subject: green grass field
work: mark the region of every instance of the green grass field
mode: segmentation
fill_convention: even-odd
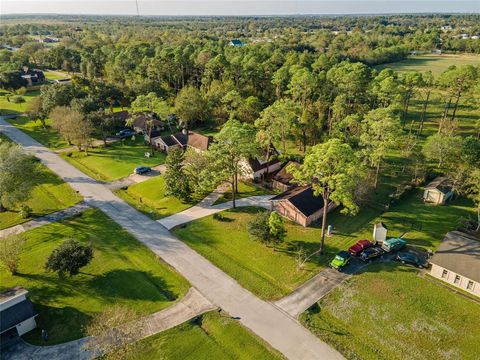
[[[282,356],[249,331],[227,315],[216,312],[212,312],[203,315],[199,318],[153,336],[142,341],[139,345],[131,359],[140,360],[160,359],[165,360],[225,360],[229,359],[246,360],[254,359],[258,360],[277,359],[283,359]]]
[[[144,182],[129,186],[126,190],[122,189],[115,191],[116,194],[131,205],[144,213],[154,219],[158,219],[164,217],[169,216],[182,211],[192,206],[196,202],[187,203],[183,203],[175,197],[165,196],[164,180],[163,176],[157,176]]]
[[[325,254],[321,257],[314,256],[302,269],[298,271],[295,256],[300,247],[311,254],[318,249],[321,231],[318,225],[306,229],[291,222],[286,222],[287,230],[286,240],[276,251],[250,239],[246,229],[247,223],[262,209],[254,208],[241,208],[222,212],[222,219],[216,219],[212,216],[200,219],[174,229],[174,234],[234,278],[243,286],[264,299],[276,299],[288,294],[315,274],[341,249],[346,249],[358,240],[372,238],[373,224],[379,221],[386,222],[391,237],[403,235],[409,244],[428,249],[435,249],[439,244],[444,234],[455,227],[460,217],[474,216],[474,212],[470,203],[462,198],[446,206],[433,206],[422,203],[420,192],[414,192],[382,215],[377,210],[366,207],[357,216],[351,217],[341,215],[338,209],[329,214],[328,223],[334,225],[334,234],[325,240]]]
[[[405,359],[420,360],[455,359],[476,360],[480,351],[480,305],[453,292],[418,276],[416,269],[394,263],[373,265],[367,268],[365,273],[355,276],[346,283],[338,287],[315,306],[301,315],[301,321],[314,333],[323,340],[334,346],[348,359]]]
[[[0,229],[4,229],[30,220],[34,217],[42,216],[74,205],[82,199],[72,188],[44,166],[39,163],[40,176],[38,180],[38,184],[33,189],[30,198],[24,202],[16,204],[16,207],[4,212],[0,212]],[[19,212],[22,205],[28,205],[32,210],[32,217],[28,218],[23,218]],[[0,136],[0,140],[2,140],[3,136]]]
[[[436,55],[433,54],[429,55],[425,55],[411,56],[407,59],[402,61],[381,65],[374,67],[380,70],[386,68],[390,68],[398,72],[411,71],[431,71],[436,76],[440,75],[443,72],[451,65],[472,65],[476,66],[480,65],[480,55],[470,54],[448,54]]]
[[[88,156],[84,152],[74,151],[71,152],[71,156],[67,153],[61,153],[62,157],[88,175],[99,180],[110,181],[122,178],[132,174],[134,168],[141,165],[150,166],[154,166],[164,163],[166,155],[163,153],[155,152],[154,156],[149,158],[144,157],[145,152],[151,152],[151,148],[144,145],[143,137],[137,136],[135,140],[128,140],[116,142],[111,144],[107,147],[100,147],[88,150]]]
[[[0,270],[2,291],[18,285],[26,288],[39,316],[37,320],[39,329],[44,328],[49,332],[49,344],[66,342],[84,336],[83,329],[93,315],[116,303],[131,307],[141,315],[149,314],[163,309],[185,294],[189,286],[183,278],[158,259],[155,255],[99,210],[89,210],[72,219],[44,226],[25,233],[27,240],[21,255],[18,275],[12,277],[4,268]],[[57,274],[44,271],[44,265],[52,250],[68,238],[72,238],[83,243],[91,243],[94,249],[94,258],[91,263],[82,269],[80,274],[62,279]],[[40,333],[37,329],[26,336],[26,340],[33,343],[41,343]]]
[[[12,101],[8,101],[7,97],[5,92],[0,92],[0,115],[4,114],[21,113],[25,112],[28,102],[32,99],[40,94],[40,91],[31,91],[21,96],[26,100],[22,103],[13,103]],[[11,97],[14,95],[10,95],[10,99]]]
[[[244,181],[238,181],[238,192],[236,195],[236,200],[243,198],[254,196],[266,195],[273,194],[273,192],[255,185],[250,183],[242,182]],[[228,186],[226,192],[220,196],[220,198],[214,203],[217,204],[226,202],[232,200],[231,186]]]
[[[44,74],[46,78],[46,79],[51,81],[61,79],[67,78],[70,77],[66,74],[61,73],[57,72],[55,72],[45,71]]]

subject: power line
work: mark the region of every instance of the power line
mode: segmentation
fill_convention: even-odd
[[[137,16],[139,17],[140,16],[139,11],[138,0],[136,0],[136,6]]]

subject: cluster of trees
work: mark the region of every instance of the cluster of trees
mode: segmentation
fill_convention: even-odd
[[[266,245],[271,245],[275,251],[275,246],[283,242],[287,233],[282,217],[275,211],[270,212],[266,211],[258,214],[247,224],[247,230],[251,238]]]

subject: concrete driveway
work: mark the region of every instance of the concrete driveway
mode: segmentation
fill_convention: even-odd
[[[301,360],[318,359],[343,359],[342,355],[312,334],[295,319],[273,304],[260,299],[242,287],[233,279],[171,234],[165,227],[142,214],[114,195],[107,186],[92,179],[64,160],[59,156],[7,122],[0,118],[0,130],[14,141],[20,144],[25,150],[39,158],[43,163],[82,195],[85,199],[86,203],[101,210],[180,273],[212,303],[238,318],[240,322],[288,358]]]

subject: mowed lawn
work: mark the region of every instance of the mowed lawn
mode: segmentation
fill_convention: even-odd
[[[50,127],[51,121],[50,119],[46,119],[46,125],[45,129],[39,121],[33,121],[24,116],[19,117],[14,119],[7,119],[7,121],[43,145],[49,148],[54,149],[59,149],[64,148],[69,146],[67,142],[61,138],[60,134],[56,131]]]
[[[246,360],[254,359],[258,360],[283,359],[281,355],[270,347],[255,335],[224,313],[212,312],[203,315],[196,319],[141,341],[139,347],[130,359],[141,360],[159,359],[166,360],[225,360],[229,359]]]
[[[40,314],[37,320],[39,329],[45,328],[49,334],[49,344],[66,342],[84,336],[83,328],[95,314],[116,303],[131,307],[141,315],[149,314],[167,307],[185,294],[189,286],[183,278],[160,260],[149,250],[99,210],[88,210],[79,216],[62,222],[55,223],[32,230],[25,233],[27,240],[20,257],[19,274],[12,277],[4,268],[0,269],[2,291],[15,286],[21,286],[28,290],[35,309]],[[82,269],[80,274],[62,279],[56,273],[46,272],[44,266],[50,253],[65,240],[70,238],[85,243],[91,243],[94,249],[94,257],[91,263]],[[26,335],[26,340],[33,343],[41,343],[40,330],[36,330]]]
[[[339,350],[348,359],[401,359],[424,360],[453,359],[476,360],[480,353],[480,305],[453,292],[433,282],[420,277],[416,269],[394,263],[370,265],[365,272],[352,278],[337,288],[325,298],[301,316],[301,321],[316,335]]]
[[[287,235],[285,242],[275,251],[271,248],[250,239],[246,225],[263,209],[255,208],[239,208],[222,212],[220,218],[211,216],[200,219],[174,229],[174,233],[182,240],[207,258],[235,279],[243,286],[264,299],[277,299],[288,294],[311,277],[318,273],[339,250],[347,248],[360,239],[372,239],[373,224],[379,221],[386,222],[391,237],[403,235],[409,244],[425,248],[436,249],[444,234],[456,226],[460,217],[475,216],[471,203],[461,198],[446,206],[433,206],[422,203],[420,192],[415,191],[382,215],[378,210],[366,207],[356,216],[352,217],[341,215],[338,209],[329,214],[328,223],[334,225],[334,234],[326,239],[324,256],[313,256],[302,269],[298,269],[296,258],[299,248],[310,254],[318,249],[321,231],[318,225],[308,228],[286,221]]]
[[[458,66],[463,65],[472,65],[476,66],[480,65],[480,55],[472,54],[444,54],[440,55],[431,54],[427,55],[410,56],[405,60],[381,65],[374,67],[380,70],[384,68],[390,68],[398,72],[413,71],[431,71],[436,76],[440,75],[443,72],[450,66],[454,65]]]
[[[10,114],[21,113],[25,112],[28,102],[32,99],[40,94],[39,90],[34,91],[30,91],[23,95],[21,95],[25,100],[25,102],[19,103],[15,103],[11,101],[14,95],[11,94],[9,95],[10,101],[8,99],[5,92],[0,90],[0,115],[5,114]]]
[[[133,173],[134,168],[141,165],[148,166],[154,166],[164,163],[166,155],[163,153],[155,152],[154,156],[147,158],[144,156],[146,152],[151,152],[151,147],[144,145],[144,140],[142,136],[138,136],[133,140],[129,139],[109,144],[107,147],[99,147],[88,150],[88,156],[83,152],[75,151],[61,153],[62,157],[88,175],[98,180],[110,181],[119,179],[127,176]]]
[[[75,192],[72,188],[47,168],[39,163],[38,165],[40,174],[37,184],[33,189],[30,198],[23,202],[19,203],[13,208],[9,208],[8,211],[0,212],[0,229],[6,228],[31,220],[31,217],[36,217],[45,215],[71,206],[81,201],[82,197]],[[23,218],[19,211],[22,205],[26,205],[32,209],[32,213],[30,218]],[[0,133],[0,141],[11,141]]]
[[[165,195],[165,184],[163,176],[158,176],[140,183],[130,186],[126,189],[122,189],[115,191],[116,194],[131,205],[144,213],[153,219],[157,219],[172,215],[178,212],[180,212],[192,206],[196,202],[185,203],[174,197]]]

